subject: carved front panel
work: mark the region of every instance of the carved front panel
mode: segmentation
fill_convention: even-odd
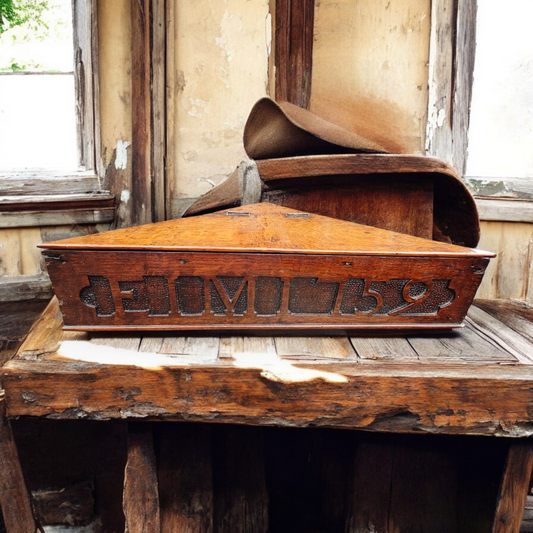
[[[452,325],[460,323],[475,293],[487,261],[483,258],[444,258],[351,257],[253,254],[224,254],[161,252],[118,252],[64,253],[61,261],[50,259],[49,269],[62,305],[66,325],[117,327],[179,327],[320,325],[328,327],[386,325],[420,325],[429,324]]]

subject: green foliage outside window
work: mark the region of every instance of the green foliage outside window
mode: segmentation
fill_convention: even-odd
[[[0,35],[12,28],[28,23],[29,29],[35,31],[44,26],[47,28],[47,24],[43,19],[43,12],[48,9],[48,0],[0,0]]]

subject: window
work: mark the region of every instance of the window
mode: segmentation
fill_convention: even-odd
[[[40,26],[29,22],[9,29],[0,36],[0,170],[37,168],[48,169],[76,169],[78,165],[76,135],[75,95],[73,63],[72,13],[70,0],[53,0],[40,16],[42,22]]]
[[[478,3],[477,22],[477,40],[469,137],[467,169],[467,179],[478,195],[533,199],[533,41],[530,37],[530,22],[533,17],[533,3],[529,0],[507,0],[504,9],[498,0],[484,0]]]
[[[41,73],[20,75],[16,73],[0,74],[0,90],[2,98],[0,121],[0,137],[10,144],[0,156],[0,228],[112,222],[114,214],[114,197],[109,193],[101,190],[102,169],[98,168],[96,149],[99,143],[98,108],[97,45],[96,0],[48,0],[49,13],[42,15],[52,34],[52,44],[64,48],[64,55],[55,63],[49,63],[47,46],[39,42],[40,55],[26,43],[29,52],[12,62],[11,51],[2,46],[2,67],[23,68]],[[10,92],[26,92],[25,109],[18,109],[8,101]],[[71,30],[64,33],[63,41],[53,34],[63,26],[68,26],[71,19]],[[39,129],[34,122],[38,113],[44,122]],[[64,99],[62,112],[51,104]],[[51,74],[42,72],[50,69],[62,71]],[[48,96],[40,98],[45,90]],[[34,135],[40,129],[41,137]]]

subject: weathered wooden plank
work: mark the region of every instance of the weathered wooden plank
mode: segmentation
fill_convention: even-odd
[[[59,190],[64,194],[82,195],[100,189],[98,177],[91,171],[82,171],[68,174],[54,173],[44,170],[38,171],[10,171],[8,174],[4,172],[0,172],[0,196],[6,198],[12,196],[36,196],[40,197],[48,195],[56,195]]]
[[[232,336],[230,337],[224,336],[220,338],[219,351],[218,357],[222,360],[229,359],[233,359],[235,356],[235,354],[242,354],[244,351],[244,337],[240,337]]]
[[[475,305],[479,307],[532,342],[533,342],[533,307],[524,302],[504,300],[476,300]]]
[[[323,359],[327,360],[332,359],[355,359],[356,355],[354,350],[348,338],[343,335],[338,337],[276,337],[275,341],[277,353],[281,358],[312,359],[318,360]]]
[[[16,446],[9,422],[6,417],[5,402],[5,392],[0,387],[0,505],[7,533],[33,533],[38,530],[33,516],[29,493],[26,487]]]
[[[115,213],[115,207],[105,207],[103,208],[84,208],[78,209],[37,211],[29,210],[17,212],[0,212],[0,228],[6,228],[57,225],[96,224],[108,223],[113,221]]]
[[[234,359],[241,362],[246,361],[251,357],[252,361],[262,356],[267,358],[272,357],[276,357],[277,351],[277,346],[273,337],[265,336],[258,337],[220,337],[219,358],[222,360]]]
[[[219,347],[219,337],[185,337],[177,336],[175,337],[164,337],[159,353],[163,354],[182,355],[192,356],[199,361],[213,361],[217,359]]]
[[[132,191],[131,206],[132,220],[135,225],[152,222],[151,167],[151,149],[152,135],[151,120],[152,116],[151,83],[151,36],[152,30],[150,18],[151,14],[151,0],[142,0],[131,4],[131,11],[132,37],[131,41],[132,69],[131,77],[132,83],[132,144],[131,149],[132,162]]]
[[[453,0],[445,0],[431,3],[431,23],[429,75],[428,123],[426,137],[426,149],[428,154],[438,157],[453,165],[461,176],[466,172],[466,152],[470,105],[472,92],[473,68],[475,53],[476,20],[477,4],[473,2],[457,2]]]
[[[497,221],[516,222],[533,223],[533,202],[529,200],[497,199],[480,198],[476,196],[476,204],[479,212],[480,220],[489,221]]]
[[[107,191],[102,191],[79,194],[67,194],[63,192],[57,193],[57,188],[55,194],[27,196],[29,195],[19,195],[0,196],[0,210],[3,212],[14,211],[37,210],[53,210],[78,208],[87,208],[92,207],[97,208],[114,207],[114,196]]]
[[[152,135],[153,139],[151,143],[151,181],[153,188],[153,218],[155,222],[166,220],[165,192],[166,182],[166,170],[165,166],[166,150],[166,106],[167,102],[166,89],[166,31],[167,27],[166,14],[166,0],[151,0],[151,7],[151,107],[151,115]]]
[[[314,18],[314,0],[277,0],[275,11],[276,15],[275,52],[276,81],[275,88],[276,99],[287,101],[304,108],[308,107],[311,93],[312,63]]]
[[[398,337],[392,336],[390,337],[351,337],[350,339],[359,357],[363,362],[370,361],[383,361],[387,360],[399,362],[414,362],[418,361],[418,356],[416,352],[405,337]]]
[[[211,434],[211,429],[205,425],[193,424],[175,424],[161,426],[158,433],[159,449],[158,471],[161,515],[161,533],[212,533],[214,509]]]
[[[533,225],[524,223],[501,224],[501,236],[500,247],[498,250],[498,255],[497,298],[524,300],[527,296],[531,265],[533,261]]]
[[[476,306],[471,306],[467,319],[471,327],[481,334],[485,336],[500,347],[514,356],[519,361],[526,364],[531,364],[533,361],[533,343],[492,316]]]
[[[94,0],[73,3],[74,37],[74,62],[77,122],[78,158],[79,165],[89,170],[95,170],[97,157],[96,150],[99,144],[97,144],[96,131],[97,117],[99,108],[98,93],[98,62],[97,43],[98,31],[97,22],[98,18],[96,11],[98,3]]]
[[[409,336],[408,341],[417,353],[420,361],[424,363],[455,363],[478,364],[514,363],[518,361],[516,357],[482,336],[467,323],[467,327],[455,332],[438,336]]]
[[[213,450],[215,466],[213,486],[214,492],[214,530],[223,533],[265,533],[269,531],[268,514],[268,497],[266,483],[262,432],[261,428],[241,426],[218,426],[212,428],[213,436]]]
[[[139,351],[139,347],[141,343],[140,336],[109,335],[101,334],[92,334],[90,340],[91,343],[97,346],[100,345],[125,350],[130,350],[135,352]]]
[[[4,386],[8,394],[8,416],[40,416],[57,418],[84,417],[91,419],[122,418],[126,411],[131,416],[197,421],[205,420],[266,425],[343,427],[387,431],[428,431],[436,433],[525,436],[531,435],[530,411],[533,377],[530,368],[505,365],[495,367],[459,365],[434,368],[430,365],[404,365],[341,363],[304,364],[278,369],[259,360],[243,368],[230,365],[194,365],[186,364],[149,370],[125,364],[118,366],[82,362],[83,354],[72,351],[81,361],[41,359],[37,362],[14,358],[3,367]],[[135,383],[136,395],[121,394],[125,383]]]
[[[11,302],[38,299],[50,299],[53,294],[51,282],[47,275],[34,275],[12,276],[0,280],[0,302]]]
[[[57,299],[54,297],[50,302],[39,318],[33,324],[27,337],[18,351],[17,356],[22,359],[26,359],[31,360],[56,351],[62,338],[62,318]]]
[[[164,337],[144,336],[141,340],[139,348],[139,352],[160,353],[164,341]]]
[[[533,467],[533,445],[528,442],[522,442],[511,445],[509,450],[496,511],[492,533],[519,533]]]
[[[126,524],[125,533],[160,533],[160,515],[156,460],[153,445],[152,429],[150,425],[133,423],[129,425],[128,444],[128,457],[125,472],[123,506]]]

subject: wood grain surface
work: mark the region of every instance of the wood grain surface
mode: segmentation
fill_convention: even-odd
[[[533,341],[499,322],[506,341],[498,343],[481,322],[468,321],[467,326],[458,332],[446,334],[409,334],[393,337],[372,335],[302,338],[293,340],[282,337],[208,337],[133,333],[123,336],[82,333],[61,333],[61,317],[55,301],[35,325],[18,354],[2,368],[9,416],[39,416],[55,418],[83,417],[100,420],[133,416],[154,419],[247,423],[263,425],[342,427],[386,431],[515,436],[531,436],[531,385],[533,378]],[[57,340],[43,346],[43,337]],[[482,311],[473,306],[473,315]]]
[[[32,509],[29,492],[26,487],[17,449],[9,421],[6,417],[5,396],[4,390],[0,388],[0,506],[7,533],[35,533],[37,528]]]
[[[128,251],[140,250],[161,251],[201,251],[240,252],[299,253],[385,255],[436,255],[454,257],[486,255],[471,249],[387,231],[318,215],[311,214],[267,203],[260,203],[200,216],[133,227],[45,243],[39,246],[49,250],[105,250]]]

